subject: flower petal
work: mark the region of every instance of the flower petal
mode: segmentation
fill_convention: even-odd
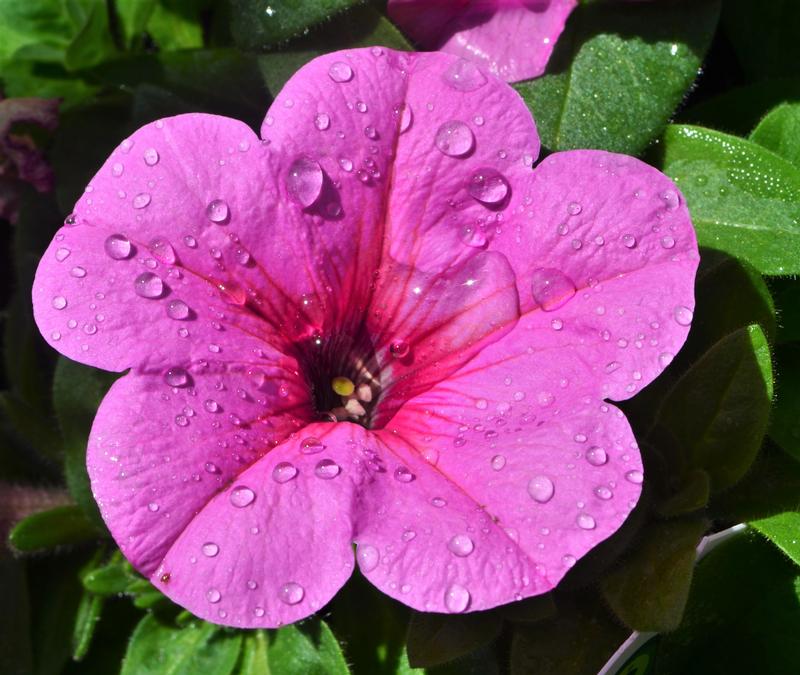
[[[591,377],[604,387],[597,393],[618,400],[626,399],[650,382],[664,369],[686,340],[694,306],[694,278],[699,259],[696,238],[685,201],[672,181],[655,169],[631,157],[589,150],[557,153],[548,157],[535,169],[526,196],[531,206],[509,227],[492,240],[491,249],[504,252],[516,274],[522,312],[536,315],[525,321],[532,349],[573,354],[591,366]]]
[[[474,60],[494,74],[509,82],[514,82],[534,78],[542,74],[569,16],[577,4],[577,0],[481,0],[469,2],[454,2],[450,0],[390,0],[388,4],[389,16],[423,48],[440,50]]]
[[[470,373],[452,378],[407,404],[379,436],[391,450],[385,472],[365,494],[357,532],[358,558],[367,577],[384,592],[422,611],[454,612],[485,609],[551,590],[579,558],[618,529],[635,505],[641,490],[641,461],[630,427],[621,412],[593,396],[575,396],[582,387],[578,379],[570,396],[553,400],[532,395],[517,401],[519,391],[542,392],[551,385],[553,374],[570,370],[542,358],[543,373],[510,362],[486,369],[468,368]],[[381,564],[365,570],[363,550],[367,547],[380,551]],[[513,373],[513,383],[506,385],[503,373]],[[406,470],[415,476],[402,481]]]

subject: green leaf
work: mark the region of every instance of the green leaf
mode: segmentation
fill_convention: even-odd
[[[657,656],[655,674],[660,675],[708,675],[712,673],[729,675],[780,674],[797,672],[800,661],[800,648],[795,637],[800,631],[800,581],[797,568],[771,545],[760,538],[744,533],[719,545],[698,564],[683,623],[677,631],[662,636]]]
[[[461,615],[453,615],[413,612],[410,620],[407,647],[409,662],[412,667],[431,667],[446,663],[477,649],[496,639],[502,627],[502,621],[497,613],[487,612],[478,612]]]
[[[100,533],[94,524],[88,520],[81,509],[76,506],[63,506],[30,515],[15,525],[9,535],[9,543],[16,550],[20,552],[29,552],[49,549],[57,546],[73,544],[98,538]]]
[[[800,170],[784,159],[750,141],[707,129],[690,126],[672,126],[667,129],[664,140],[664,171],[675,180],[687,199],[700,244],[724,251],[735,257],[744,259],[764,274],[780,275],[800,272]]]
[[[68,486],[73,497],[84,512],[99,527],[104,527],[91,491],[85,460],[89,433],[100,402],[118,375],[79,364],[64,357],[60,357],[55,372],[53,384],[53,405],[59,424],[63,441],[64,455],[64,468]]]
[[[294,675],[299,672],[305,675],[349,675],[350,672],[339,644],[327,624],[321,620],[309,620],[300,624],[289,625],[271,633],[268,651],[269,667],[271,675]]]
[[[752,79],[796,75],[797,71],[796,65],[800,60],[800,44],[797,39],[797,29],[800,24],[800,4],[795,0],[772,0],[764,3],[752,2],[752,0],[725,0],[722,24],[738,58],[741,66],[747,76]]]
[[[115,7],[117,19],[124,44],[128,47],[133,47],[138,43],[156,6],[158,0],[116,0]]]
[[[511,651],[511,675],[584,675],[597,672],[629,634],[610,614],[600,599],[587,592],[582,597],[559,601],[559,614],[550,620],[533,624],[515,626]]]
[[[680,623],[688,597],[696,555],[696,548],[708,525],[704,519],[676,519],[668,522],[651,522],[644,530],[628,556],[602,581],[601,587],[605,598],[616,615],[633,630],[659,632],[674,630]]]
[[[696,363],[676,384],[664,400],[658,414],[658,423],[670,432],[677,442],[674,452],[676,467],[684,466],[684,470],[703,469],[710,477],[712,494],[734,485],[748,470],[761,446],[768,422],[772,393],[772,373],[769,346],[761,328],[754,325],[735,332],[720,341]]]
[[[800,513],[794,511],[774,515],[766,518],[753,521],[749,524],[773,543],[796,563],[800,566]]]
[[[709,503],[711,486],[708,474],[703,469],[692,469],[677,488],[669,495],[659,501],[656,507],[658,514],[664,517],[672,517],[689,514],[704,508]]]
[[[127,591],[131,586],[132,582],[139,580],[138,576],[133,573],[129,564],[119,557],[117,559],[84,575],[82,581],[85,588],[92,593],[100,595],[115,595]]]
[[[96,626],[101,614],[105,599],[88,591],[83,593],[78,609],[72,639],[72,657],[74,661],[82,661],[89,650]]]
[[[225,631],[212,624],[200,621],[194,622],[183,628],[178,628],[162,621],[155,614],[147,614],[133,632],[122,666],[121,675],[227,675],[232,672],[238,658],[242,639],[242,634]]]
[[[273,3],[265,3],[261,0],[231,0],[231,28],[236,45],[246,51],[265,51],[277,44],[299,35],[305,30],[361,2],[363,0],[285,0]]]
[[[780,346],[776,351],[776,370],[779,374],[779,385],[777,401],[773,411],[769,433],[770,437],[785,451],[800,462],[800,344],[795,343]]]
[[[36,45],[49,48],[52,53],[50,60],[59,60],[69,44],[72,27],[68,17],[64,11],[61,0],[41,0],[37,2],[19,2],[19,0],[0,0],[0,64],[8,60],[19,50]]]
[[[147,30],[162,50],[173,50],[197,48],[203,47],[203,33],[202,14],[210,4],[208,0],[161,0],[154,8],[147,24]]]
[[[800,104],[784,104],[772,110],[759,124],[751,134],[750,139],[792,163],[795,167],[800,168]]]
[[[74,25],[75,34],[64,55],[64,64],[68,71],[73,71],[90,67],[117,55],[118,51],[112,37],[107,4],[104,0],[66,0],[66,7]]]
[[[246,631],[243,640],[241,658],[237,671],[237,675],[271,675],[267,654],[269,636],[264,630]]]
[[[637,155],[660,133],[692,84],[716,26],[720,4],[717,0],[692,0],[688,2],[602,3],[580,6],[574,12],[557,45],[544,77],[514,85],[533,112],[543,144],[551,150],[597,148]]]

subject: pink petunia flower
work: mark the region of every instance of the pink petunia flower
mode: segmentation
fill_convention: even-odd
[[[416,42],[425,49],[440,50],[471,60],[508,82],[522,81],[542,75],[555,45],[572,11],[578,4],[577,0],[389,0],[387,9],[390,17]]]
[[[617,530],[637,503],[643,478],[640,452],[624,414],[604,399],[626,400],[659,374],[684,342],[691,320],[698,249],[685,204],[669,178],[634,158],[595,151],[554,153],[532,170],[540,145],[531,115],[511,87],[451,55],[400,53],[376,47],[324,55],[302,68],[278,95],[262,125],[262,140],[240,121],[197,113],[145,125],[116,149],[90,184],[40,262],[33,292],[36,321],[49,344],[71,359],[127,374],[116,382],[99,408],[90,437],[87,462],[95,496],[112,534],[129,560],[171,598],[206,620],[237,626],[275,626],[303,618],[326,604],[351,575],[355,564],[380,590],[418,610],[442,612],[481,610],[551,590],[581,556]]]

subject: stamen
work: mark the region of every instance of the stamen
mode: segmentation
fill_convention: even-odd
[[[341,376],[332,378],[331,387],[336,394],[346,397],[351,395],[355,390],[355,385],[349,378]]]

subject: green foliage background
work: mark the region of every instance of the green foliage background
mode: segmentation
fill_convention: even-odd
[[[0,672],[11,675],[92,674],[319,675],[432,673],[579,675],[596,673],[633,630],[657,633],[620,674],[800,673],[800,365],[800,113],[800,4],[794,0],[720,0],[584,1],[572,16],[543,77],[515,85],[535,116],[547,152],[580,147],[601,148],[640,156],[672,177],[686,196],[702,247],[695,319],[688,343],[661,378],[624,406],[642,447],[648,478],[642,504],[621,530],[581,561],[554,592],[490,611],[460,616],[418,614],[383,596],[356,574],[326,609],[301,624],[268,631],[227,630],[198,620],[171,603],[129,566],[110,539],[91,496],[83,460],[91,420],[113,376],[59,358],[41,341],[30,314],[30,286],[39,256],[88,180],[118,141],[142,124],[177,113],[200,111],[234,116],[257,128],[275,93],[298,67],[321,52],[376,43],[397,49],[414,49],[388,20],[381,0],[274,0],[271,15],[262,0],[0,0],[0,88],[7,97],[57,97],[62,100],[59,129],[37,140],[56,171],[54,193],[24,192],[18,223],[2,223],[3,360],[0,381],[0,529],[9,539],[0,548]],[[698,563],[695,548],[705,535],[746,523]]]

